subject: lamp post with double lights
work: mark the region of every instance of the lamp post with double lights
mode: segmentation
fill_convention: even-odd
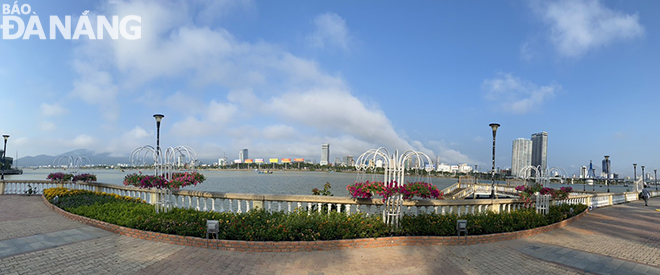
[[[491,199],[495,199],[495,154],[496,136],[497,129],[501,125],[497,123],[492,123],[488,125],[491,127],[492,131],[493,138],[492,155],[492,184],[491,195]]]
[[[4,174],[6,162],[6,147],[8,139],[11,136],[7,135],[3,135],[4,141],[3,157],[2,164],[2,174],[0,179],[3,180],[4,180]]]

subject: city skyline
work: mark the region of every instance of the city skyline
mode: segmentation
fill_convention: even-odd
[[[632,177],[634,162],[651,170],[660,167],[660,157],[650,153],[660,150],[660,142],[652,138],[660,133],[652,124],[660,80],[652,74],[660,67],[660,19],[656,15],[660,3],[649,1],[601,1],[593,0],[453,2],[424,1],[415,3],[366,1],[362,2],[292,1],[283,3],[264,1],[96,1],[29,1],[31,9],[40,19],[47,37],[11,38],[16,26],[2,27],[0,47],[4,57],[0,65],[1,99],[0,134],[11,134],[7,146],[8,156],[56,155],[79,148],[126,158],[137,147],[155,144],[156,131],[153,114],[164,113],[160,135],[161,147],[185,145],[197,150],[200,159],[216,159],[248,147],[256,156],[287,156],[319,160],[319,144],[332,144],[332,157],[358,156],[367,150],[381,147],[402,152],[410,149],[423,152],[442,163],[479,165],[481,172],[491,168],[491,122],[502,124],[497,133],[495,167],[510,167],[514,138],[544,131],[552,134],[546,165],[565,169],[569,175],[579,174],[580,168],[609,154],[612,173]],[[87,15],[95,28],[97,16],[114,17],[139,16],[139,38],[122,33],[117,38],[83,35],[78,39],[50,35],[49,18],[70,16],[73,27]],[[28,22],[29,15],[14,15]]]

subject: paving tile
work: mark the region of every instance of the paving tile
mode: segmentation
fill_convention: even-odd
[[[465,246],[417,246],[370,248],[312,252],[268,253],[237,252],[189,247],[129,238],[71,221],[46,208],[38,197],[0,196],[0,222],[0,229],[0,274],[14,273],[37,274],[249,274],[580,274],[587,272],[602,274],[660,274],[660,265],[655,255],[660,255],[660,234],[656,228],[660,221],[660,215],[652,215],[637,202],[598,209],[566,227],[523,239],[493,243]],[[26,205],[24,212],[31,213],[21,217],[7,211],[9,205]],[[652,199],[649,203],[660,209],[660,200]],[[31,249],[21,252],[20,247]]]

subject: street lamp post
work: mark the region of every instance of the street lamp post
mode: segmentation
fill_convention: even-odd
[[[609,171],[610,167],[609,162],[609,156],[603,156],[605,157],[606,175],[606,179],[607,193],[611,192],[610,191],[609,184]]]
[[[656,192],[657,190],[657,169],[654,169],[654,180],[656,187]]]
[[[3,157],[2,166],[2,174],[0,179],[3,180],[4,180],[4,175],[6,160],[6,149],[7,141],[10,136],[8,135],[3,135],[4,141]]]
[[[156,121],[157,131],[157,138],[156,157],[156,161],[159,162],[160,162],[160,147],[159,143],[160,129],[161,121],[164,117],[164,115],[160,114],[154,114],[153,117],[154,117]],[[156,169],[158,169],[158,165],[161,163],[155,163]],[[156,174],[158,177],[158,172]]]
[[[492,123],[488,125],[492,128],[493,139],[492,154],[492,178],[491,199],[495,199],[495,154],[496,136],[497,129],[501,125],[497,123]]]
[[[642,187],[644,187],[646,185],[645,178],[645,171],[644,173],[645,166],[641,166],[642,172],[642,185],[643,183]]]
[[[633,163],[634,171],[634,176],[633,183],[635,186],[635,191],[638,192],[638,187],[636,181],[636,172],[637,164],[635,163]]]

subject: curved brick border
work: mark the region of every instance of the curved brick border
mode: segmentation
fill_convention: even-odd
[[[49,208],[67,218],[118,234],[150,241],[155,241],[173,244],[234,251],[263,252],[287,252],[331,250],[357,248],[365,248],[412,245],[468,245],[493,242],[523,238],[550,231],[567,225],[585,216],[588,210],[571,218],[554,224],[532,229],[520,231],[495,234],[481,235],[463,237],[431,236],[406,236],[322,241],[285,241],[279,242],[245,241],[206,239],[195,237],[188,237],[138,230],[112,224],[92,219],[67,212],[53,205],[42,195],[43,201]]]

